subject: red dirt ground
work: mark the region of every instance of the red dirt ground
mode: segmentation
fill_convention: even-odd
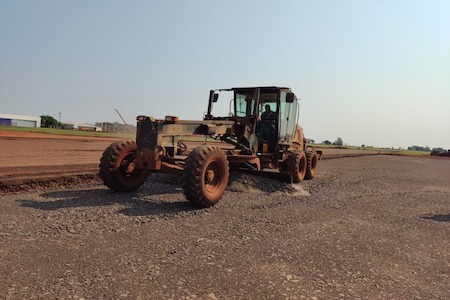
[[[97,175],[99,162],[102,153],[110,144],[118,139],[114,138],[90,137],[27,132],[0,130],[0,139],[2,152],[0,158],[0,193],[9,192],[28,188],[32,186],[44,186],[50,182],[61,181],[67,185],[77,181],[89,179],[99,183]],[[378,154],[378,151],[324,148],[322,159],[352,156],[371,155]]]
[[[97,172],[100,157],[105,148],[117,139],[111,138],[85,137],[64,135],[56,135],[41,133],[23,132],[0,130],[0,140],[2,151],[0,158],[0,191],[21,189],[21,185],[25,186],[40,182],[53,181],[57,179],[73,180],[77,177],[93,177]]]

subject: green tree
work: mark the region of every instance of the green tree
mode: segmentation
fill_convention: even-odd
[[[340,137],[338,137],[334,143],[334,144],[339,146],[343,146],[343,139]]]
[[[42,115],[41,118],[41,127],[52,128],[58,128],[59,123],[56,119],[51,116],[47,115]]]

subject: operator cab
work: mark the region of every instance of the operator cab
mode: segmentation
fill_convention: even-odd
[[[237,88],[214,90],[210,92],[210,97],[208,107],[208,111],[205,116],[205,120],[235,120],[235,126],[229,136],[236,138],[237,142],[252,147],[252,143],[257,143],[258,152],[274,152],[278,148],[277,145],[286,145],[290,144],[294,136],[298,115],[298,101],[294,93],[292,93],[290,88],[273,86],[271,87],[259,87]],[[226,117],[215,117],[212,113],[213,107],[217,106],[222,93],[228,93],[228,97],[233,97],[229,102],[223,101],[222,108],[228,106],[228,115],[225,111],[220,113]]]

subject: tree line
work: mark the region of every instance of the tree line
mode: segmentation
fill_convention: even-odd
[[[50,115],[42,115],[41,117],[40,115],[41,121],[41,127],[50,128],[62,128],[62,123],[61,123]]]

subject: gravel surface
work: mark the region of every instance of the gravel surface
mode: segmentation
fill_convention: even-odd
[[[294,186],[245,174],[233,174],[228,190],[217,206],[207,209],[194,209],[185,199],[178,185],[178,178],[165,175],[153,175],[138,192],[122,194],[111,192],[102,186],[93,184],[91,188],[79,188],[10,194],[1,197],[0,226],[0,299],[347,299],[450,299],[450,161],[390,156],[372,156],[320,161],[319,174],[315,179]]]

